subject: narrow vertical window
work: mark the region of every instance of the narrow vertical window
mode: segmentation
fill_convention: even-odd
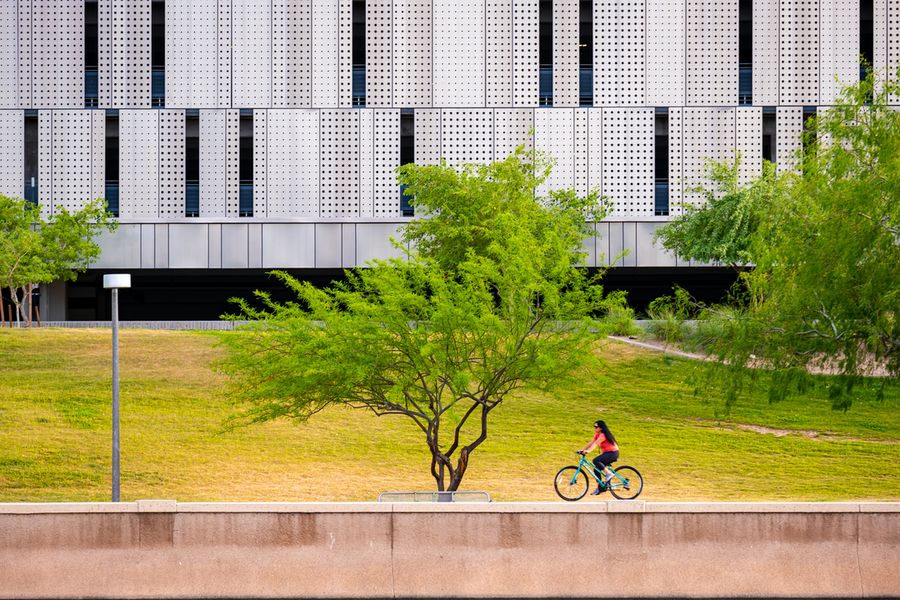
[[[874,43],[873,0],[861,0],[860,7],[860,31],[859,31],[861,64],[860,67],[860,80],[864,80],[868,74],[868,70],[873,66],[874,50]]]
[[[739,75],[739,88],[738,101],[739,105],[752,105],[752,43],[753,39],[752,28],[752,0],[739,0]]]
[[[98,70],[99,59],[98,38],[98,0],[86,0],[84,8],[85,14],[84,43],[85,76],[84,95],[84,104],[86,108],[98,107],[99,101]]]
[[[107,110],[105,122],[105,197],[107,204],[107,209],[113,216],[120,217],[119,194],[119,120],[118,110]]]
[[[24,198],[33,204],[39,203],[38,182],[39,147],[38,132],[38,111],[33,109],[25,109],[24,114]]]
[[[353,0],[352,37],[352,106],[364,107],[366,103],[366,25],[365,19],[366,15],[366,5],[365,0]]]
[[[239,217],[253,217],[253,109],[240,109],[239,136]]]
[[[593,2],[589,0],[580,0],[579,7],[580,18],[579,43],[579,106],[593,106]]]
[[[539,0],[539,106],[552,106],[553,102],[553,15],[552,0]]]
[[[155,108],[163,108],[165,104],[165,3],[161,0],[153,0],[151,7],[151,106]]]
[[[659,216],[669,216],[669,117],[667,108],[657,108],[655,115],[655,156],[654,161],[655,183],[655,208],[654,215]]]
[[[809,152],[814,150],[817,135],[816,128],[816,120],[817,108],[814,106],[803,106],[803,113],[802,150],[802,156],[805,159]],[[803,172],[806,173],[806,163],[804,159],[803,166]]]
[[[415,129],[414,114],[414,109],[401,109],[400,122],[400,165],[413,163],[415,159],[414,133]],[[400,209],[401,215],[409,217],[414,215],[414,209],[410,202],[410,197],[406,192],[406,186],[401,186],[400,191]]]
[[[185,170],[186,184],[185,207],[185,217],[199,217],[200,182],[199,177],[199,153],[200,149],[199,130],[199,109],[187,109],[185,119],[185,132],[186,136],[185,145]]]
[[[762,153],[763,159],[773,163],[777,163],[776,148],[776,111],[775,107],[763,107],[762,114]]]

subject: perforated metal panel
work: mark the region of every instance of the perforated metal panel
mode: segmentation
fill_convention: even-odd
[[[185,217],[185,186],[186,182],[185,165],[185,110],[171,109],[159,111],[159,184],[160,188],[159,205],[159,217],[176,219]]]
[[[752,7],[752,53],[753,69],[752,90],[753,104],[758,105],[776,105],[779,101],[779,76],[780,70],[779,55],[780,33],[780,0],[753,0]]]
[[[887,26],[887,72],[889,76],[894,77],[900,64],[900,0],[887,0],[886,14]],[[898,102],[898,98],[894,97],[890,99],[892,103]]]
[[[350,107],[352,103],[352,32],[353,24],[352,12],[353,0],[339,0],[339,107]]]
[[[320,110],[268,110],[266,129],[267,154],[266,171],[268,176],[267,189],[268,217],[319,216],[320,180],[320,139],[322,144],[324,157],[325,135],[320,136]],[[255,189],[258,181],[258,169],[255,175]],[[254,111],[255,125],[257,111]]]
[[[534,146],[533,136],[534,120],[534,109],[496,109],[494,113],[495,133],[495,160],[502,160],[514,152],[518,146],[523,145],[525,150],[529,150]]]
[[[31,44],[32,60],[33,106],[37,108],[82,108],[84,104],[84,0],[32,0],[32,27],[33,35]]]
[[[253,209],[254,217],[269,217],[268,208],[268,110],[253,110],[253,182],[254,186],[253,203]],[[318,198],[318,179],[316,178],[315,197]],[[318,170],[318,155],[316,155],[316,173]],[[316,118],[316,126],[318,121]]]
[[[394,14],[393,33],[393,105],[400,107],[431,107],[432,92],[432,0],[394,0],[393,5]]]
[[[17,6],[18,10],[18,81],[19,107],[28,108],[33,107],[32,94],[32,71],[33,57],[32,44],[33,38],[32,15],[32,7],[30,2],[19,2]]]
[[[893,0],[873,0],[873,66],[877,72],[885,73],[887,69],[888,39],[888,5]]]
[[[345,109],[321,110],[321,202],[320,215],[324,217],[342,217],[359,216],[359,122],[358,111]],[[376,164],[378,159],[376,152]]]
[[[445,109],[441,111],[442,120],[441,135],[442,155],[449,165],[459,165],[469,163],[487,163],[493,160],[494,140],[493,117],[493,111],[489,109]]]
[[[392,106],[392,84],[393,80],[392,47],[393,13],[391,0],[366,0],[366,74],[365,81],[367,106]]]
[[[91,124],[91,168],[90,182],[91,190],[89,199],[93,199],[105,197],[105,172],[106,136],[106,115],[104,110],[89,111]]]
[[[553,106],[558,107],[574,107],[579,105],[579,0],[553,0]]]
[[[603,192],[613,203],[612,216],[653,216],[654,206],[654,112],[652,108],[603,108],[602,113],[602,170]]]
[[[539,45],[539,0],[513,0],[513,107],[536,107],[538,103]]]
[[[803,115],[801,107],[777,107],[776,112],[776,160],[779,172],[794,170],[797,166],[802,143],[801,137],[803,128]]]
[[[218,0],[218,74],[217,80],[218,100],[218,107],[232,107],[232,80],[233,62],[232,58],[233,46],[232,39],[233,31],[232,0]]]
[[[593,56],[594,106],[643,106],[645,102],[645,57],[646,49],[645,26],[645,0],[621,0],[614,2],[593,2],[594,41]]]
[[[433,57],[434,105],[438,107],[476,107],[485,106],[485,0],[433,0]]]
[[[201,217],[224,217],[226,213],[227,173],[227,117],[225,109],[200,110],[199,127],[199,136],[200,150],[199,154],[200,182],[200,191],[199,208]]]
[[[370,217],[374,216],[375,175],[374,174],[375,156],[374,109],[360,109],[359,114],[359,193],[360,217]]]
[[[687,83],[687,105],[737,105],[738,77],[738,0],[687,0],[687,63],[686,67]]]
[[[589,188],[589,117],[588,109],[576,109],[574,115],[574,175],[575,189],[579,195],[587,195]]]
[[[87,201],[91,200],[94,191],[92,183],[93,135],[91,111],[77,110],[54,110],[52,114],[52,183],[53,213],[58,213],[61,206],[71,211],[81,209]],[[40,181],[40,186],[44,187],[44,181]]]
[[[290,108],[311,107],[311,7],[310,0],[272,0],[272,106]]]
[[[239,216],[240,178],[240,119],[239,110],[229,109],[226,113],[226,192],[225,203],[227,216],[234,217]]]
[[[735,108],[685,108],[683,114],[683,157],[684,203],[698,205],[704,202],[703,194],[688,191],[699,185],[707,185],[707,166],[710,161],[734,160],[736,137]]]
[[[819,81],[819,13],[818,0],[782,0],[780,14],[780,104],[790,105],[801,104],[818,104]]]
[[[119,114],[119,123],[120,199],[119,214],[124,219],[154,218],[159,216],[160,158],[159,111],[123,110]]]
[[[0,156],[0,194],[12,197],[21,197],[23,193],[24,173],[24,112],[20,110],[0,110],[0,147],[4,148]]]
[[[171,108],[214,107],[219,105],[218,89],[219,21],[217,0],[167,0],[165,7],[165,48],[166,106]]]
[[[684,178],[684,154],[683,150],[684,126],[684,108],[669,108],[669,211],[670,215],[678,214],[682,211],[679,205],[683,202]]]
[[[38,160],[38,185],[39,200],[42,207],[42,215],[46,217],[52,213],[53,201],[53,112],[49,110],[40,110],[38,114],[38,135],[39,139]]]
[[[0,108],[8,108],[19,107],[19,36],[17,3],[7,2],[0,4],[0,81],[4,81],[4,85],[0,87]]]
[[[101,36],[99,42],[100,46],[109,45],[109,51],[99,53],[99,76],[101,84],[101,105],[126,108],[145,108],[150,106],[151,52],[151,0],[132,0],[125,2],[110,0],[100,0],[98,5],[101,22],[109,14],[110,21],[108,38]],[[105,94],[103,87],[104,82],[109,82],[109,95]],[[109,98],[110,105],[103,104]]]
[[[859,78],[858,66],[860,49],[860,2],[851,0],[820,0],[820,22],[821,26],[820,57],[820,94],[819,103],[824,104],[833,104],[843,87],[856,82]]]
[[[338,107],[339,83],[338,79],[339,59],[339,0],[312,0],[313,17],[312,22],[312,107]]]
[[[272,29],[271,0],[232,0],[232,107],[271,107],[272,59],[271,43]]]
[[[603,171],[602,167],[603,163],[603,110],[599,108],[588,109],[588,115],[589,137],[587,146],[588,158],[588,183],[589,189],[596,189],[604,194],[602,177]]]
[[[513,0],[486,0],[486,98],[487,106],[509,107],[513,105]]]
[[[685,100],[685,30],[686,25],[685,6],[682,2],[675,3],[668,0],[647,0],[646,19],[646,103],[651,106],[684,106]]]
[[[536,148],[550,154],[556,161],[556,165],[547,179],[539,190],[539,194],[545,195],[549,190],[574,188],[574,109],[536,109],[534,114],[535,124],[535,144]]]
[[[439,164],[441,156],[441,111],[437,109],[416,109],[414,119],[414,141],[415,163],[420,164]]]
[[[374,217],[400,216],[400,189],[396,179],[395,169],[400,166],[400,110],[376,110],[374,116]]]
[[[736,112],[736,146],[741,156],[740,178],[742,182],[747,182],[761,175],[762,171],[762,107],[737,107]]]

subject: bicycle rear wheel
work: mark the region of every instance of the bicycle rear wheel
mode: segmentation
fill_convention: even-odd
[[[622,466],[614,469],[617,476],[613,477],[609,487],[610,493],[616,498],[626,500],[635,498],[641,493],[643,485],[642,475],[634,468],[629,466]]]
[[[561,469],[557,474],[554,483],[555,489],[557,493],[563,500],[570,501],[576,501],[582,498],[587,492],[589,488],[589,482],[587,474],[577,466],[568,466]]]

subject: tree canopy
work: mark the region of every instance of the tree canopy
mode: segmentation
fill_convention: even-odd
[[[221,366],[230,376],[230,393],[246,407],[235,419],[237,425],[283,417],[304,421],[331,405],[366,409],[378,415],[405,415],[421,432],[431,455],[430,469],[439,490],[457,490],[467,470],[472,452],[488,437],[489,413],[508,400],[511,392],[524,387],[548,389],[560,384],[592,358],[589,314],[601,303],[601,288],[580,269],[586,217],[603,209],[595,193],[583,199],[568,191],[543,198],[535,196],[550,167],[542,155],[520,151],[503,161],[463,167],[405,165],[399,169],[399,182],[405,185],[420,218],[404,228],[401,238],[415,248],[396,259],[378,261],[349,273],[346,281],[321,290],[281,272],[274,273],[297,297],[293,302],[277,302],[265,293],[256,292],[256,301],[238,300],[239,318],[252,320],[244,332],[223,337],[230,351]]]

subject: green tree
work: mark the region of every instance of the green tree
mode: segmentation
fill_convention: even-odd
[[[586,216],[598,216],[601,205],[595,193],[583,199],[570,192],[535,198],[550,166],[540,155],[518,152],[504,161],[456,170],[445,165],[400,167],[398,179],[412,196],[417,213],[429,217],[406,226],[402,238],[420,249],[401,258],[372,262],[370,267],[349,272],[347,281],[321,290],[281,272],[274,273],[298,298],[282,304],[264,293],[255,292],[261,308],[239,299],[239,318],[252,320],[246,331],[223,337],[230,351],[221,366],[230,376],[230,393],[247,407],[234,419],[237,425],[286,417],[303,421],[331,405],[367,409],[378,415],[403,415],[418,427],[431,454],[430,470],[439,490],[457,491],[469,466],[472,452],[488,438],[488,415],[520,387],[548,389],[560,384],[591,359],[591,313],[601,301],[601,289],[578,267],[583,261],[580,244],[587,234]]]
[[[51,217],[44,219],[41,214],[41,207],[24,200],[0,195],[0,286],[8,289],[15,308],[17,320],[27,319],[30,312],[29,286],[33,284],[47,284],[54,281],[75,279],[77,273],[86,269],[100,255],[100,249],[93,238],[102,230],[114,230],[118,223],[111,219],[105,208],[105,201],[101,199],[88,202],[82,209],[71,212],[62,207]]]

